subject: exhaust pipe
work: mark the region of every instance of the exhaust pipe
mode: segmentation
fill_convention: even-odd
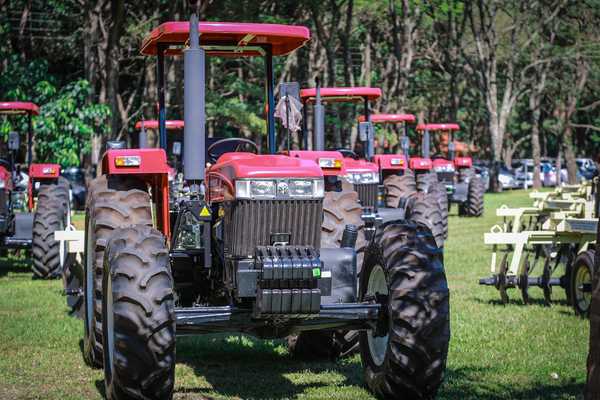
[[[316,83],[316,94],[314,108],[314,150],[319,151],[323,151],[325,146],[324,119],[324,107],[321,102],[320,89],[320,80],[318,77],[315,79]]]
[[[141,130],[140,130],[138,138],[139,140],[139,145],[138,147],[142,149],[144,148],[148,148],[148,140],[147,133],[145,127],[144,121],[142,120]]]
[[[422,157],[428,159],[430,156],[430,134],[428,129],[425,129],[423,136],[422,143]]]
[[[204,180],[205,172],[205,127],[206,123],[205,108],[205,51],[199,46],[199,23],[197,14],[193,12],[190,19],[189,48],[184,51],[184,118],[185,122],[184,133],[184,177],[187,182]]]

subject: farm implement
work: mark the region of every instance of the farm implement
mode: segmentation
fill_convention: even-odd
[[[27,116],[27,129],[26,160],[28,179],[25,194],[23,182],[25,178],[22,172],[22,166],[18,161],[20,154],[20,135],[16,132],[10,132],[8,142],[9,160],[0,159],[0,245],[3,251],[10,249],[31,249],[33,257],[32,271],[35,278],[54,278],[60,276],[60,258],[64,251],[53,235],[55,230],[63,230],[70,223],[70,186],[67,180],[60,176],[60,165],[54,164],[32,163],[33,147],[33,116],[39,114],[39,106],[29,102],[0,102],[0,115],[15,116]]]
[[[193,13],[190,22],[167,22],[156,29],[143,41],[142,54],[158,56],[158,93],[164,93],[164,56],[184,55],[185,124],[183,149],[185,192],[169,193],[164,99],[159,98],[160,149],[108,149],[102,159],[102,176],[91,182],[86,217],[83,269],[84,356],[89,364],[103,366],[108,399],[148,398],[153,400],[173,397],[176,336],[220,332],[242,332],[261,338],[278,338],[314,331],[313,338],[331,344],[337,330],[357,330],[368,387],[386,397],[433,398],[442,380],[449,341],[448,294],[441,250],[436,244],[427,225],[411,219],[413,212],[426,206],[417,198],[409,204],[402,218],[379,224],[368,239],[360,277],[357,272],[357,227],[345,220],[337,222],[343,227],[340,244],[323,247],[325,182],[323,168],[314,161],[275,152],[273,57],[289,54],[310,39],[310,32],[304,27],[272,24],[199,22]],[[239,138],[207,138],[205,132],[205,56],[262,57],[266,63],[267,131],[269,154],[263,155],[252,141]]]
[[[580,185],[562,186],[553,192],[529,194],[534,201],[532,207],[517,208],[499,207],[496,214],[503,219],[503,224],[492,227],[489,233],[484,234],[484,243],[492,246],[491,268],[492,276],[481,280],[479,284],[493,286],[499,290],[501,302],[505,304],[509,301],[507,288],[515,288],[520,290],[522,299],[525,304],[530,303],[528,288],[537,286],[543,290],[545,305],[552,304],[552,288],[559,287],[565,290],[567,300],[578,315],[587,315],[591,298],[591,279],[594,269],[594,248],[590,245],[595,243],[598,220],[592,182],[588,181]]]

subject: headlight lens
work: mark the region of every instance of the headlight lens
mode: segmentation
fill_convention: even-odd
[[[319,166],[322,168],[340,169],[342,166],[342,161],[338,159],[332,158],[319,158]]]
[[[0,180],[0,189],[4,189],[6,186],[6,184],[4,180]]]
[[[361,184],[378,183],[379,179],[378,174],[374,172],[364,172],[362,173],[350,173],[345,176],[345,179],[349,182],[353,184]]]
[[[236,181],[236,198],[243,199],[264,199],[287,198],[320,198],[324,197],[324,183],[322,179],[272,179],[248,180],[242,179]]]

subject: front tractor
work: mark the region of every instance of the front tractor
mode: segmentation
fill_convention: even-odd
[[[443,182],[447,189],[449,207],[454,203],[458,204],[458,216],[478,217],[482,216],[484,207],[483,199],[485,190],[484,184],[480,177],[476,175],[471,158],[466,156],[462,157],[456,156],[456,144],[454,140],[454,133],[460,129],[459,125],[454,123],[431,123],[419,125],[416,129],[424,133],[423,146],[429,148],[429,136],[430,132],[440,132],[447,135],[448,139],[448,158],[436,157],[433,160],[433,168],[438,177],[439,181]]]
[[[61,275],[60,257],[63,252],[58,241],[54,240],[54,231],[63,229],[69,224],[70,210],[69,182],[60,176],[60,165],[32,163],[33,135],[33,116],[39,114],[39,108],[36,104],[28,102],[0,102],[0,114],[7,115],[26,116],[28,129],[27,134],[26,164],[28,174],[24,173],[22,164],[18,162],[21,147],[19,133],[11,132],[8,143],[9,159],[0,159],[0,238],[2,251],[9,249],[31,249],[33,256],[33,274],[35,278],[54,278]]]
[[[103,156],[102,175],[90,184],[90,200],[86,209],[84,302],[85,318],[84,354],[88,363],[103,365],[108,399],[171,399],[175,375],[175,336],[221,332],[241,332],[261,338],[279,338],[304,332],[330,332],[337,329],[360,330],[361,353],[368,387],[383,397],[432,398],[442,382],[449,342],[448,291],[442,260],[443,256],[426,226],[407,220],[390,221],[377,227],[369,241],[358,283],[354,227],[346,224],[340,246],[321,247],[325,183],[323,171],[315,161],[275,153],[273,57],[285,55],[304,45],[311,37],[306,27],[271,24],[201,22],[193,13],[190,22],[168,22],[159,26],[143,41],[142,54],[158,56],[158,93],[164,93],[164,56],[184,54],[184,176],[188,190],[169,199],[166,149],[108,149]],[[261,155],[258,147],[249,139],[217,139],[208,147],[205,128],[205,68],[207,56],[264,57],[266,74],[268,155]],[[165,126],[164,98],[159,100],[161,134]],[[170,200],[178,205],[169,209]]]

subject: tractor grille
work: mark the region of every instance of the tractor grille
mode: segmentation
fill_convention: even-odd
[[[438,181],[450,184],[453,184],[454,182],[454,172],[437,172]]]
[[[362,206],[365,207],[375,207],[377,201],[378,185],[377,183],[372,183],[368,184],[354,184],[354,188],[357,193]]]
[[[320,248],[320,237],[323,214],[322,207],[322,200],[240,200],[225,203],[225,232],[224,237],[225,253],[230,256],[237,257],[249,257],[254,254],[256,246],[267,246],[284,242],[290,245],[312,246],[316,248]]]

